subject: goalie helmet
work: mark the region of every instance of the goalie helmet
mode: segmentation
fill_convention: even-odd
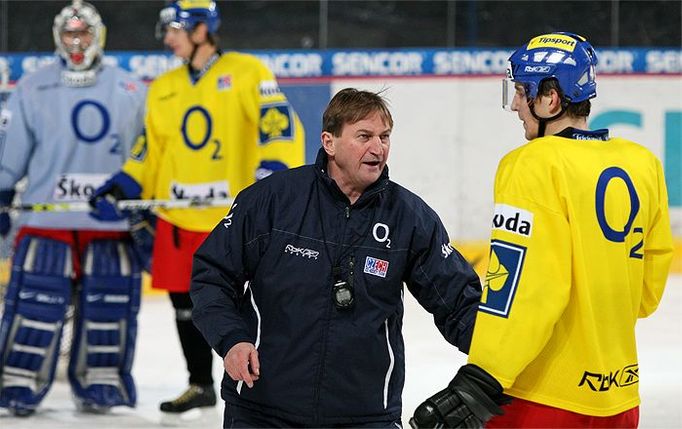
[[[89,3],[78,0],[73,0],[72,4],[64,7],[54,20],[53,29],[53,36],[57,52],[64,61],[69,70],[78,71],[88,70],[96,64],[103,54],[106,32],[100,16],[96,9]],[[91,39],[87,43],[83,39],[85,34],[89,34]]]
[[[169,27],[180,29],[190,32],[200,23],[205,23],[208,29],[208,33],[212,34],[216,33],[220,25],[220,16],[215,1],[211,0],[176,0],[171,2],[161,10],[156,27],[156,37],[162,39],[166,28]]]
[[[567,103],[576,103],[596,97],[595,68],[597,64],[597,57],[593,47],[583,36],[566,32],[557,32],[542,35],[535,37],[512,54],[509,59],[509,66],[505,81],[503,99],[503,106],[509,109],[514,92],[514,82],[523,84],[527,98],[531,100],[536,97],[540,86],[545,79],[556,78]]]

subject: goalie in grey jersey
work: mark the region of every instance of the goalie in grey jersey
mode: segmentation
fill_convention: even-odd
[[[0,329],[0,405],[21,416],[32,414],[48,391],[54,377],[66,311],[71,304],[75,306],[74,332],[68,369],[69,380],[78,408],[83,411],[102,412],[116,405],[135,406],[136,390],[131,374],[140,298],[141,267],[133,251],[127,223],[100,222],[83,213],[55,213],[23,212],[15,221],[19,225]],[[145,85],[121,69],[102,64],[105,29],[98,11],[88,3],[74,0],[55,17],[53,31],[58,60],[21,79],[0,114],[0,205],[11,205],[17,182],[25,177],[27,185],[21,196],[22,203],[87,201],[95,189],[120,168],[137,138],[142,135]],[[0,216],[0,233],[5,238],[10,230],[10,216],[4,211]]]

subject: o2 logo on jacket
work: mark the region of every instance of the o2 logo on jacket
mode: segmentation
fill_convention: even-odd
[[[516,207],[503,204],[496,204],[495,207],[492,225],[493,229],[502,230],[527,237],[531,237],[533,222],[533,213]]]
[[[503,317],[508,317],[521,274],[526,252],[525,247],[499,240],[492,240],[491,244],[490,259],[488,270],[485,278],[479,310],[484,312]]]
[[[381,243],[385,243],[386,248],[391,248],[391,239],[389,238],[390,232],[388,225],[377,222],[373,227],[372,231],[373,237],[377,242]]]

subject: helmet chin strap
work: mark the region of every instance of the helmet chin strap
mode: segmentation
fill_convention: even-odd
[[[529,101],[529,105],[530,111],[534,118],[535,118],[539,121],[538,128],[538,137],[543,137],[545,134],[547,123],[555,120],[562,116],[565,112],[565,108],[568,106],[568,102],[562,100],[561,104],[561,108],[559,112],[555,115],[547,118],[541,117],[537,115],[534,109],[534,105],[532,101]]]

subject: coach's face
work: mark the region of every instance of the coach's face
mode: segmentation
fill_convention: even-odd
[[[378,112],[374,112],[358,122],[344,125],[340,136],[334,136],[326,131],[322,133],[322,144],[328,156],[328,173],[335,181],[339,187],[348,197],[351,203],[355,202],[366,188],[378,179],[386,164],[389,154],[391,129],[384,117]]]

